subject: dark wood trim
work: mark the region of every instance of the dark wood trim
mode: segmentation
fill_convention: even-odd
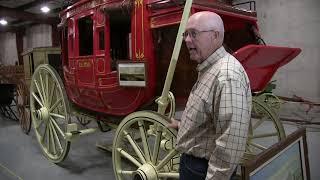
[[[25,29],[24,28],[20,28],[17,32],[16,30],[16,44],[18,56],[18,61],[19,65],[23,65],[23,58],[21,54],[23,51],[23,37],[25,33]]]

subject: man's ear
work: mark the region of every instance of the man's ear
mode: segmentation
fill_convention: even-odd
[[[214,31],[211,37],[212,37],[212,42],[217,42],[218,41],[219,33],[215,31]]]
[[[214,31],[213,35],[214,33],[214,38],[217,39],[218,39],[219,35],[219,32],[218,31]]]

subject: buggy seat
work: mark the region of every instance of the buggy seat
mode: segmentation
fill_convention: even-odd
[[[247,73],[249,78],[252,92],[258,92],[263,91],[273,76],[277,69],[286,64],[292,60],[301,52],[301,48],[278,47],[274,46],[256,45],[248,45],[236,51],[233,55],[240,61]]]

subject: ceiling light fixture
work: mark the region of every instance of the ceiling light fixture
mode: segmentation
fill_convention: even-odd
[[[50,10],[51,9],[47,6],[43,6],[42,8],[41,6],[41,11],[44,13],[48,13]]]
[[[8,22],[4,19],[1,19],[0,22],[1,25],[7,25]]]

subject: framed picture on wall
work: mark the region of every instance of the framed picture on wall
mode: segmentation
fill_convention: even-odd
[[[243,180],[310,180],[310,174],[308,158],[308,154],[306,138],[306,132],[305,128],[302,128],[289,135],[286,139],[275,144],[252,160],[246,163],[242,166]]]
[[[117,65],[118,67],[118,75],[119,85],[122,86],[142,87],[145,87],[147,83],[146,72],[146,66],[145,62],[141,62],[125,61],[119,61]]]

